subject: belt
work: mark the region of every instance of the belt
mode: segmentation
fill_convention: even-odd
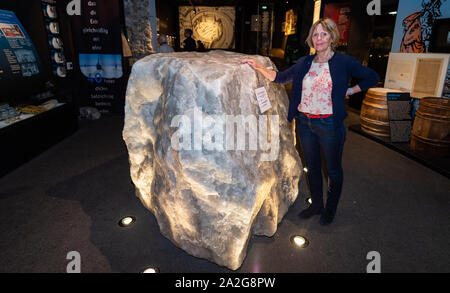
[[[299,112],[305,115],[310,118],[325,118],[333,116],[333,114],[312,114],[301,112]]]

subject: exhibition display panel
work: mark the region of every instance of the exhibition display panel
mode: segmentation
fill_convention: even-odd
[[[68,51],[64,50],[63,39],[68,40],[68,28],[62,24],[64,16],[57,8],[56,1],[51,0],[39,1],[8,1],[1,2],[0,9],[0,84],[2,91],[0,95],[0,138],[2,142],[0,146],[0,177],[6,174],[74,132],[77,128],[77,109],[73,102],[73,94],[72,87],[68,86],[66,64]]]

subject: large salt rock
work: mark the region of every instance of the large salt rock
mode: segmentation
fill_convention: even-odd
[[[207,53],[175,53],[150,55],[134,64],[127,88],[123,137],[128,148],[131,173],[137,195],[145,206],[155,215],[162,234],[176,245],[192,255],[209,260],[234,270],[240,267],[245,257],[247,244],[251,234],[271,236],[276,232],[277,226],[297,196],[300,176],[301,162],[294,146],[294,138],[291,125],[286,121],[288,100],[284,87],[270,82],[246,64],[240,64],[242,59],[251,57],[267,67],[275,67],[267,57],[247,55],[223,51]],[[271,110],[261,113],[253,90],[260,87],[265,87],[272,106]]]

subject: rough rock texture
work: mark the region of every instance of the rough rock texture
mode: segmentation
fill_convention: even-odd
[[[152,36],[157,34],[156,32],[152,33],[150,18],[150,0],[124,0],[125,21],[131,49],[134,58],[141,58],[150,54],[155,51],[152,44]]]
[[[301,162],[295,148],[291,125],[286,121],[288,100],[284,87],[269,82],[247,65],[239,63],[243,58],[253,57],[266,67],[274,66],[268,58],[221,51],[206,53],[174,53],[149,55],[134,64],[127,88],[123,136],[129,152],[130,171],[137,195],[143,203],[156,217],[162,234],[179,247],[197,257],[204,258],[234,270],[239,268],[245,258],[247,244],[251,234],[271,236],[276,232],[277,226],[297,196],[298,184],[301,174]],[[255,96],[254,89],[265,86],[273,108],[261,114]],[[239,144],[239,128],[244,129],[244,120],[253,121],[245,126],[246,134],[245,147]],[[237,122],[235,132],[226,127],[230,117]]]

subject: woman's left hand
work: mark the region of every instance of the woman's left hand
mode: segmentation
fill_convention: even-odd
[[[349,96],[359,92],[361,92],[361,87],[360,89],[359,85],[357,85],[355,86],[347,89],[346,96]]]

